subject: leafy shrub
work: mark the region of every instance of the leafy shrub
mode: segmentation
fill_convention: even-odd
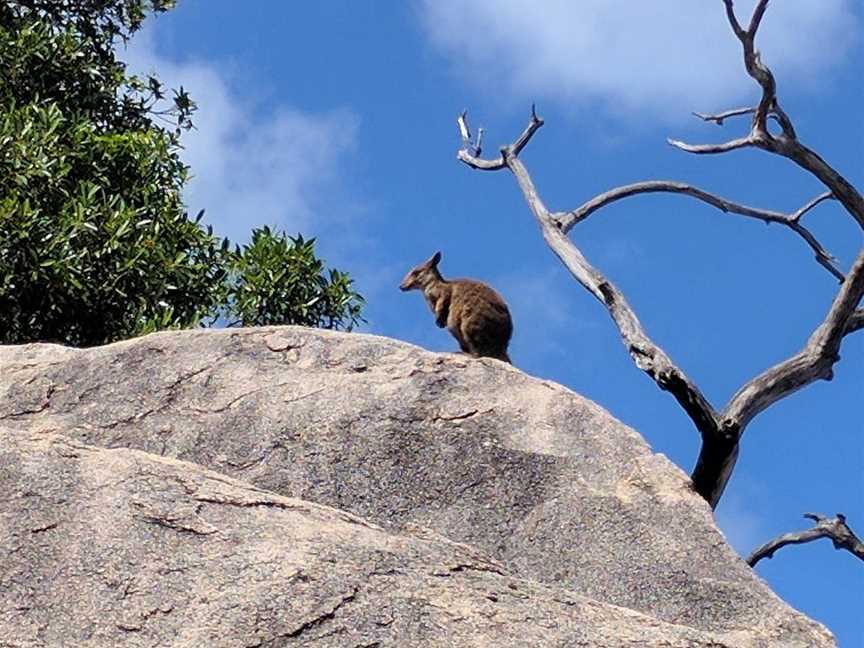
[[[127,76],[124,64],[115,58],[114,45],[137,30],[147,11],[169,9],[173,2],[133,0],[24,0],[0,4],[0,344],[47,340],[82,346],[100,344],[166,328],[188,327],[230,316],[243,324],[292,323],[350,329],[359,321],[362,298],[353,291],[348,276],[334,269],[325,277],[323,263],[314,257],[314,242],[272,233],[269,229],[256,230],[249,245],[231,252],[229,242],[218,238],[196,218],[188,219],[181,196],[189,171],[179,158],[181,130],[190,127],[195,105],[181,87],[168,102],[157,78]]]

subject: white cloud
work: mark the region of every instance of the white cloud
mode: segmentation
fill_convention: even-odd
[[[485,83],[489,91],[504,90],[523,100],[545,99],[578,104],[600,101],[615,112],[640,109],[661,117],[688,115],[691,110],[725,109],[756,95],[755,86],[744,71],[740,46],[730,31],[721,0],[654,0],[646,3],[633,0],[469,0],[421,0],[423,23],[432,41],[450,56],[458,71],[474,82]],[[815,78],[843,57],[856,39],[857,21],[852,0],[784,0],[770,5],[757,38],[757,46],[782,83]],[[740,21],[746,24],[756,0],[740,0],[735,4]]]
[[[290,233],[318,234],[323,226],[334,223],[349,202],[339,181],[355,144],[358,118],[348,110],[334,110],[326,113],[312,114],[284,106],[263,110],[240,94],[227,74],[213,65],[200,61],[178,62],[159,54],[151,31],[146,29],[135,37],[124,56],[132,73],[155,73],[168,88],[184,87],[200,107],[193,117],[197,129],[183,134],[184,161],[191,166],[192,179],[183,195],[191,214],[206,208],[206,219],[219,233],[237,241],[246,240],[252,227],[262,225],[278,226]]]

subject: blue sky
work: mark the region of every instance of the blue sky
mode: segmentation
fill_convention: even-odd
[[[487,129],[487,152],[513,140],[525,126],[532,100],[547,123],[522,155],[549,208],[568,209],[613,186],[654,178],[686,181],[740,203],[791,212],[824,189],[789,162],[755,150],[698,158],[668,147],[665,137],[712,143],[745,134],[747,120],[730,120],[722,129],[689,116],[753,103],[758,91],[746,74],[719,0],[665,0],[651,4],[617,0],[518,2],[509,0],[297,3],[181,0],[178,9],[151,22],[125,55],[139,71],[156,70],[167,83],[185,86],[200,105],[197,130],[186,137],[186,159],[196,176],[186,193],[190,211],[206,208],[208,221],[222,234],[241,241],[253,226],[267,224],[318,238],[326,261],[352,273],[368,301],[366,330],[446,352],[457,348],[447,333],[438,329],[418,293],[400,294],[397,284],[407,269],[440,249],[444,276],[469,276],[489,281],[508,299],[516,326],[510,356],[527,373],[558,381],[600,403],[688,472],[699,449],[699,437],[685,413],[631,363],[605,310],[574,281],[547,248],[510,174],[472,171],[456,161],[458,112],[468,107],[473,126]],[[791,231],[719,212],[684,196],[655,195],[632,198],[600,211],[570,233],[585,255],[623,289],[648,332],[720,408],[743,382],[799,349],[826,312],[838,285]],[[861,401],[864,396],[864,331],[846,338],[833,382],[814,384],[762,413],[747,429],[735,475],[717,512],[720,527],[741,554],[781,532],[806,527],[803,511],[845,512],[853,528],[864,535],[864,499]],[[861,189],[864,185],[864,123],[861,119],[863,10],[852,0],[790,0],[770,4],[757,45],[777,75],[781,102],[794,121],[800,138]],[[858,560],[823,541],[783,550],[756,570],[792,605],[827,624],[844,646],[864,646],[864,569]],[[862,230],[836,204],[825,203],[804,221],[846,269],[862,244]],[[744,19],[755,2],[736,2]]]

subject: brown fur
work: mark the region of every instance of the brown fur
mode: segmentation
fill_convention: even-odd
[[[435,317],[436,324],[440,327],[446,327],[458,342],[462,351],[474,357],[492,357],[511,363],[507,350],[512,333],[512,322],[507,305],[496,291],[484,283],[469,279],[445,280],[436,268],[441,258],[441,253],[437,252],[430,259],[410,270],[399,286],[404,291],[415,289],[421,290]]]

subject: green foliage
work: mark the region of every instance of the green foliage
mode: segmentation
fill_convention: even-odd
[[[153,123],[151,110],[156,94],[139,92],[140,81],[127,79],[109,44],[112,38],[130,33],[139,23],[144,2],[5,2],[0,9],[0,342],[54,340],[76,345],[92,345],[132,336],[152,328],[191,326],[214,313],[223,294],[224,250],[213,234],[185,216],[180,194],[188,174],[178,155],[177,134]],[[188,113],[176,106],[169,111],[181,126],[188,118]]]
[[[275,324],[293,324],[350,330],[363,319],[360,315],[364,299],[352,289],[352,282],[347,274],[331,268],[325,275],[324,263],[315,256],[315,239],[304,240],[300,234],[295,238],[273,232],[267,227],[253,230],[251,243],[235,249],[230,258],[229,299],[225,314],[232,325],[255,326]]]
[[[8,0],[0,4],[0,344],[48,340],[83,346],[104,343],[159,329],[195,326],[229,311],[246,323],[301,323],[349,329],[359,320],[360,297],[350,289],[350,279],[335,270],[322,282],[323,265],[314,257],[310,241],[292,245],[268,230],[258,232],[242,253],[229,251],[229,244],[186,215],[181,196],[188,172],[178,155],[180,130],[190,127],[195,104],[181,88],[166,105],[165,92],[158,79],[127,76],[124,64],[115,58],[114,45],[139,28],[147,11],[164,11],[174,3],[168,0]],[[303,300],[286,304],[279,299]]]
[[[158,116],[160,123],[183,127],[191,126],[190,116],[195,107],[182,87],[167,108],[155,111],[156,104],[165,98],[162,86],[155,77],[126,77],[124,64],[115,58],[114,47],[118,40],[124,41],[138,29],[147,11],[165,11],[173,6],[173,0],[5,0],[0,7],[0,106],[56,103],[63,108],[64,115],[72,121],[87,120],[100,130],[144,130],[154,126],[153,118]],[[176,145],[179,129],[172,133]]]

